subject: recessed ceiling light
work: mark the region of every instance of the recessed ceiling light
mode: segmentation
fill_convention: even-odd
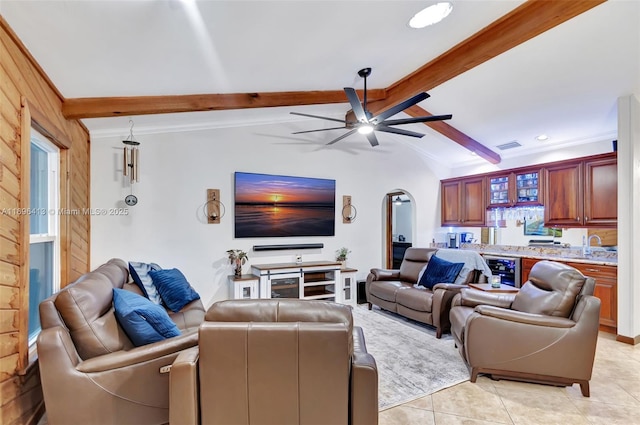
[[[409,26],[417,29],[438,23],[451,13],[453,6],[451,2],[441,2],[436,4],[435,4],[428,7],[415,14],[409,21]]]
[[[545,141],[549,139],[549,136],[545,134],[541,134],[541,135],[535,137],[536,140],[541,141]]]

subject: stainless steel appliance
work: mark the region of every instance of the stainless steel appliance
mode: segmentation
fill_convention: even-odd
[[[458,238],[459,238],[458,233],[450,232],[451,233],[447,233],[446,243],[448,248],[457,248],[459,247],[459,243]]]
[[[516,288],[521,288],[521,258],[489,255],[482,255],[491,270],[493,275],[497,275],[501,276],[501,283],[512,286]]]

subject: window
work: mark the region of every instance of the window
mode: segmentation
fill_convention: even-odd
[[[59,149],[39,133],[31,128],[30,200],[29,211],[30,228],[29,271],[29,317],[28,322],[29,344],[32,345],[41,329],[40,324],[38,307],[40,302],[59,289],[60,262],[58,209],[59,205]]]

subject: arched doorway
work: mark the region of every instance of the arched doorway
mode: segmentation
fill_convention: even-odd
[[[397,190],[387,193],[385,205],[386,205],[386,262],[385,266],[389,269],[398,269],[404,255],[404,251],[409,247],[413,245],[414,232],[413,231],[413,214],[414,209],[410,195],[406,192],[401,190]]]

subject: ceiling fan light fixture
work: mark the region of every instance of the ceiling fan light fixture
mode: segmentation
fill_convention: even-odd
[[[372,125],[368,124],[363,124],[358,127],[358,133],[366,135],[372,133],[374,129]]]
[[[398,196],[397,196],[394,202],[394,204],[398,206],[401,205],[402,205],[402,201],[400,197]]]
[[[409,26],[412,28],[418,29],[433,25],[441,21],[451,13],[453,6],[451,2],[439,2],[424,9],[415,14],[409,21]]]

